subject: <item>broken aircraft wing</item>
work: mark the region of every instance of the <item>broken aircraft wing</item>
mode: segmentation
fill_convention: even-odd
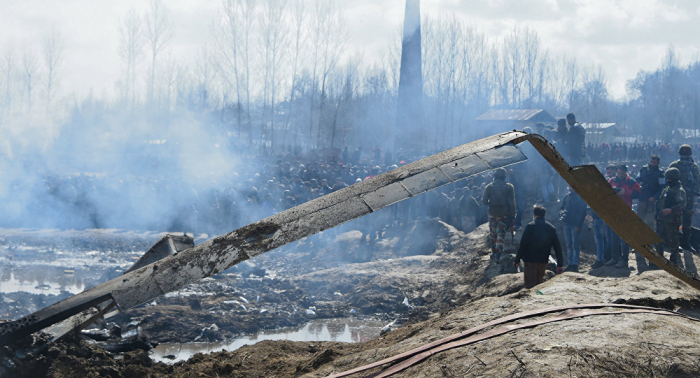
[[[295,207],[206,242],[133,271],[20,319],[0,325],[0,344],[4,344],[47,327],[82,312],[114,306],[123,311],[222,271],[238,263],[281,246],[360,217],[400,201],[482,172],[520,162],[527,159],[515,145],[528,140],[569,184],[613,230],[631,246],[654,263],[695,288],[700,289],[700,282],[696,277],[677,267],[655,252],[650,246],[662,241],[615,193],[594,166],[570,167],[550,143],[539,135],[513,131],[482,139],[445,151]]]

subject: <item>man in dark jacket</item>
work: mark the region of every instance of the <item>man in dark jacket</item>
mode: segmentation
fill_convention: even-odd
[[[519,248],[514,261],[516,268],[519,264],[520,260],[524,260],[524,279],[526,288],[531,288],[542,282],[552,247],[554,248],[557,262],[557,273],[563,273],[563,257],[560,243],[556,233],[554,226],[545,220],[546,208],[539,206],[535,206],[534,211],[534,221],[528,224],[525,228],[521,239]]]
[[[637,209],[638,216],[653,228],[654,222],[654,203],[658,200],[659,196],[665,185],[664,173],[660,168],[660,157],[657,155],[652,155],[649,164],[642,167],[637,180],[641,187],[641,192]]]
[[[569,148],[569,162],[572,166],[581,164],[583,160],[585,149],[585,137],[586,133],[585,130],[580,123],[576,122],[576,118],[573,113],[569,113],[566,118],[569,126],[567,144]]]
[[[569,193],[565,196],[560,213],[560,218],[564,225],[563,229],[564,231],[566,245],[568,253],[568,265],[565,271],[578,272],[579,261],[580,257],[580,236],[581,230],[586,214],[587,205],[579,195],[570,188]]]

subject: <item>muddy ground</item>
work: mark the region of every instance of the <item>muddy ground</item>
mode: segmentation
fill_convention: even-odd
[[[490,262],[485,244],[486,225],[466,235],[437,220],[422,219],[401,228],[389,229],[380,240],[361,240],[361,232],[349,229],[306,239],[293,246],[263,255],[247,264],[143,306],[121,313],[115,320],[125,330],[139,326],[152,341],[161,342],[223,339],[268,328],[300,325],[312,318],[339,317],[373,317],[396,322],[392,331],[368,343],[355,344],[266,341],[234,351],[195,356],[187,361],[174,364],[154,363],[143,350],[114,355],[86,341],[74,339],[21,359],[13,351],[5,350],[0,358],[0,370],[4,375],[33,377],[102,376],[120,377],[137,376],[323,376],[382,359],[488,321],[525,310],[572,303],[632,303],[672,309],[697,317],[700,312],[700,294],[663,271],[640,272],[633,254],[629,269],[603,268],[589,271],[594,259],[589,253],[582,256],[582,273],[567,273],[555,277],[548,271],[548,281],[532,290],[523,290],[521,274],[501,274],[500,267]],[[698,339],[700,324],[691,320],[641,314],[582,318],[521,330],[473,345],[443,352],[404,372],[405,376],[598,376],[700,376]],[[686,266],[693,268],[699,258],[686,253]],[[217,324],[217,332],[201,332],[212,324]],[[313,315],[306,312],[310,307],[315,308]]]

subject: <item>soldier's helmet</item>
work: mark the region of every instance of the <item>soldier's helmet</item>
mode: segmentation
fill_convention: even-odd
[[[677,181],[680,180],[680,171],[676,168],[671,168],[667,169],[664,175],[665,179],[668,180],[673,180]]]
[[[495,170],[494,176],[496,179],[500,179],[503,180],[506,178],[507,174],[506,170],[503,168],[499,168]]]
[[[678,151],[679,155],[682,156],[691,156],[692,154],[692,150],[691,146],[687,144],[682,144],[684,145],[681,145]]]

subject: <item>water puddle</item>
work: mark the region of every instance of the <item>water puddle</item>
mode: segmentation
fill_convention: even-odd
[[[86,287],[81,280],[67,275],[67,277],[46,277],[41,274],[16,274],[16,272],[6,271],[0,276],[0,293],[6,293],[23,292],[35,294],[58,295],[65,291],[75,294],[82,292]]]
[[[245,345],[251,345],[264,340],[283,340],[309,342],[331,341],[352,343],[368,341],[378,336],[381,329],[387,322],[374,319],[370,320],[350,319],[324,319],[322,320],[312,320],[303,327],[298,329],[288,329],[269,331],[264,331],[258,334],[221,342],[205,343],[171,343],[161,344],[152,351],[151,358],[155,361],[170,363],[186,360],[198,353],[209,353],[221,351],[233,351]]]

